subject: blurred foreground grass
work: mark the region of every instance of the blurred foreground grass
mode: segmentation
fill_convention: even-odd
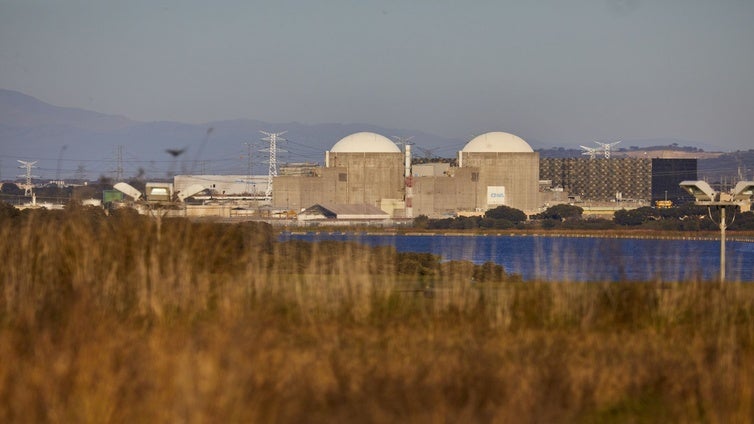
[[[754,416],[754,289],[744,284],[718,285],[698,282],[588,284],[521,282],[492,265],[478,266],[460,262],[441,264],[432,255],[399,255],[391,248],[370,249],[350,244],[277,243],[268,225],[214,225],[167,219],[161,223],[124,212],[106,218],[96,209],[71,208],[61,213],[0,214],[0,422],[565,422],[751,422]]]

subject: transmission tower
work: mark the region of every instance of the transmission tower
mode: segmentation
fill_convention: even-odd
[[[401,146],[401,150],[405,152],[405,146],[415,144],[410,141],[415,137],[413,136],[404,137],[398,136],[393,136],[393,137],[398,145]]]
[[[585,151],[581,154],[584,155],[588,155],[591,159],[595,159],[599,148],[593,148],[581,145],[579,146]]]
[[[115,172],[116,176],[116,182],[122,181],[123,177],[123,145],[118,145],[116,149],[116,168]]]
[[[272,133],[263,131],[259,131],[266,136],[260,140],[269,142],[269,148],[261,150],[269,152],[269,164],[267,186],[265,191],[265,195],[268,199],[271,198],[273,178],[277,175],[277,142],[288,141],[280,136],[286,133],[288,131],[284,131],[279,133]],[[282,148],[280,151],[283,152]]]
[[[30,196],[32,193],[33,184],[32,183],[32,178],[39,178],[35,175],[32,175],[31,170],[36,167],[35,164],[39,161],[35,161],[31,162],[18,160],[17,161],[22,164],[19,168],[26,169],[26,173],[18,176],[21,178],[25,178],[25,184],[23,184],[24,192],[24,196]]]
[[[438,150],[439,148],[440,147],[428,148],[417,147],[418,149],[419,150],[424,154],[424,158],[430,160],[435,156],[434,152]]]
[[[86,169],[84,164],[80,163],[77,168],[75,174],[75,179],[80,182],[84,182],[86,179]]]
[[[612,147],[616,145],[621,142],[620,140],[612,143],[608,143],[594,142],[597,144],[601,146],[604,150],[604,156],[606,159],[610,159]]]

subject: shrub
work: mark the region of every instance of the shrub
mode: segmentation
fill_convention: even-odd
[[[582,217],[583,212],[583,208],[577,206],[565,204],[558,204],[550,207],[535,217],[538,219],[551,219],[556,220],[577,219]]]
[[[420,215],[413,219],[413,227],[419,229],[427,229],[429,226],[429,218],[425,215]]]
[[[649,217],[655,213],[654,209],[647,207],[640,207],[640,208],[629,210],[623,209],[615,212],[614,218],[614,222],[619,225],[628,226],[638,226],[649,220]]]
[[[525,213],[521,210],[502,205],[495,208],[489,210],[485,212],[484,217],[494,219],[504,219],[509,221],[515,223],[526,221],[527,218]]]

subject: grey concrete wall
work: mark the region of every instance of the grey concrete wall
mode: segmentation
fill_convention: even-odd
[[[298,210],[320,203],[351,204],[367,204],[379,207],[381,199],[395,199],[402,200],[404,196],[404,166],[402,153],[337,153],[330,152],[330,167],[314,169],[315,176],[277,176],[273,182],[273,207]]]
[[[448,176],[420,177],[413,177],[414,191],[413,205],[414,209],[414,216],[425,215],[432,217],[438,217],[455,213],[459,211],[465,211],[474,210],[478,195],[479,173],[479,168],[451,168]]]
[[[539,153],[464,153],[464,168],[448,168],[447,175],[419,177],[413,177],[413,216],[422,214],[434,217],[464,211],[487,210],[487,186],[506,186],[506,205],[526,211],[534,211],[539,205],[538,191],[539,171]],[[354,204],[364,203],[379,207],[381,199],[404,199],[403,155],[399,153],[330,153],[330,167],[317,169],[315,177],[289,176],[280,176],[274,179],[273,203],[275,207],[297,210],[319,203]]]
[[[273,197],[272,201],[273,207],[289,209],[298,211],[304,208],[320,203],[344,203],[347,196],[347,172],[345,168],[317,168],[314,176],[278,176],[273,179]]]
[[[535,212],[539,206],[538,185],[539,177],[539,154],[535,152],[531,153],[506,153],[488,152],[484,153],[470,152],[461,152],[463,168],[474,167],[479,169],[479,182],[473,186],[476,191],[475,208],[482,209],[487,209],[487,186],[504,186],[506,191],[506,198],[505,205],[528,212]]]
[[[329,152],[329,158],[330,168],[341,168],[345,169],[347,176],[345,199],[340,199],[338,203],[351,204],[358,204],[363,203],[378,206],[381,199],[402,199],[404,195],[404,157],[402,153],[359,153]]]

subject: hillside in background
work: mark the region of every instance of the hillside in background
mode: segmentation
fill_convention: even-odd
[[[69,108],[50,105],[35,98],[16,91],[0,89],[0,127],[9,128],[70,128],[87,131],[112,131],[132,126],[135,122],[120,116],[108,115],[76,108]]]
[[[735,185],[736,181],[750,181],[754,180],[754,149],[744,151],[740,151],[729,153],[725,153],[715,158],[700,160],[698,167],[700,178],[705,179],[711,182],[719,182],[723,184],[724,188],[729,188]]]
[[[172,173],[247,174],[251,152],[252,174],[267,173],[267,155],[260,131],[287,132],[284,136],[288,141],[279,144],[278,162],[323,162],[324,152],[341,138],[358,131],[371,131],[390,137],[412,137],[414,155],[418,162],[440,158],[454,159],[467,140],[454,139],[408,129],[395,129],[356,123],[349,124],[335,123],[307,124],[295,122],[272,123],[249,119],[219,121],[197,124],[174,122],[137,122],[121,116],[109,115],[82,109],[54,106],[19,92],[0,89],[0,180],[15,180],[20,171],[15,160],[38,161],[34,174],[47,181],[58,175],[63,179],[83,177],[92,180],[102,176],[114,176],[119,163],[119,155],[124,177],[162,178]],[[613,154],[640,157],[699,157],[699,175],[712,181],[753,179],[754,161],[753,152],[709,153],[709,145],[699,142],[669,139],[647,139],[643,140],[625,140]],[[553,147],[537,149],[542,157],[582,157],[583,150],[577,148]],[[177,158],[167,153],[167,149],[183,151]],[[533,148],[542,147],[543,143],[530,139]]]
[[[169,172],[202,172],[220,174],[246,174],[248,170],[248,155],[251,150],[253,173],[267,173],[267,155],[260,131],[277,132],[287,131],[284,137],[289,141],[279,143],[278,162],[323,162],[324,152],[340,139],[354,132],[371,131],[390,137],[411,137],[417,148],[430,149],[434,155],[452,154],[463,145],[462,141],[413,130],[388,128],[359,123],[345,124],[337,123],[307,124],[295,122],[272,123],[249,119],[208,122],[204,124],[189,124],[177,122],[140,122],[81,109],[53,106],[25,94],[8,90],[0,90],[0,179],[14,180],[19,173],[16,160],[40,161],[34,173],[44,180],[51,179],[59,173],[61,178],[69,179],[82,174],[89,179],[96,179],[101,175],[113,176],[118,164],[118,148],[122,145],[121,156],[124,176],[142,175],[148,178],[162,178]],[[167,149],[184,150],[183,154],[175,158],[166,152]]]

